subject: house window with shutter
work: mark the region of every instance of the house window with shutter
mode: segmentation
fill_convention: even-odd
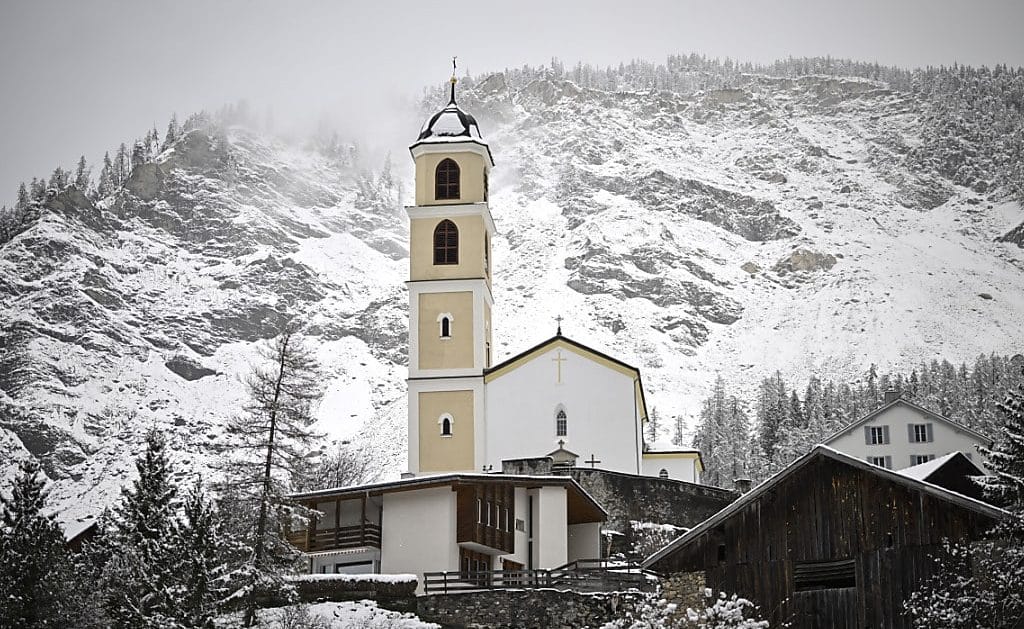
[[[871,445],[881,445],[890,443],[889,434],[889,428],[886,424],[885,426],[869,426],[865,427],[865,434],[866,444]]]
[[[874,465],[888,469],[892,469],[891,456],[871,456],[867,458],[868,462]]]
[[[921,464],[935,459],[935,454],[926,454],[924,455],[910,455],[910,465],[912,466]]]
[[[915,443],[924,443],[933,441],[933,432],[931,423],[926,423],[924,424],[909,424],[908,429],[910,442]]]

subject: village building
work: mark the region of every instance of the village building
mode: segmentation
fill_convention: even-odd
[[[931,557],[942,549],[943,540],[964,541],[979,539],[1005,512],[986,503],[821,445],[646,559],[642,566],[684,581],[695,573],[714,591],[735,592],[753,601],[772,626],[852,628],[909,628],[912,620],[904,614],[903,603],[937,568]]]
[[[975,480],[985,476],[985,471],[971,459],[961,452],[952,452],[941,457],[898,471],[903,475],[933,484],[975,499],[984,500],[982,486]]]
[[[376,573],[417,575],[422,593],[425,573],[446,571],[468,580],[493,570],[524,571],[551,569],[582,559],[600,557],[601,525],[607,514],[573,479],[561,476],[521,476],[459,473],[426,476],[343,488],[333,488],[293,495],[292,500],[318,513],[305,529],[288,534],[289,541],[307,555],[310,573]]]
[[[983,468],[983,464],[977,450],[979,446],[990,447],[993,441],[984,435],[903,398],[891,391],[886,393],[885,403],[882,407],[847,425],[825,440],[824,444],[849,455],[888,469],[901,469],[917,465],[954,452],[962,452],[964,456]]]

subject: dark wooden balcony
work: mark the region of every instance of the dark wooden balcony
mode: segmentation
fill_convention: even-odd
[[[365,523],[361,525],[333,528],[327,528],[295,531],[287,535],[287,540],[292,544],[304,552],[316,552],[364,547],[381,548],[381,528],[378,524]]]

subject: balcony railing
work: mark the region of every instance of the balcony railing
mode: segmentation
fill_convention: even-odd
[[[343,527],[316,529],[312,531],[301,530],[293,532],[287,535],[288,541],[304,552],[316,552],[340,549],[347,549],[367,546],[381,548],[381,528],[378,524],[364,523],[366,524]]]
[[[579,591],[607,591],[633,589],[644,591],[653,589],[656,581],[637,564],[610,562],[606,560],[580,560],[555,569],[433,572],[424,573],[424,589],[426,593],[443,593],[492,589],[548,588]]]

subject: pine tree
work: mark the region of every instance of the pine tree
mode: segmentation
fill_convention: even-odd
[[[225,530],[225,524],[216,506],[206,498],[201,482],[197,482],[188,493],[183,504],[183,520],[178,524],[174,539],[181,553],[176,572],[178,582],[172,590],[175,603],[175,613],[184,627],[200,629],[212,628],[215,617],[222,608],[229,589],[232,565],[242,549],[230,540]]]
[[[96,193],[99,198],[104,198],[113,193],[116,189],[116,177],[113,164],[108,152],[104,153],[103,164],[97,185]]]
[[[88,190],[90,182],[89,173],[84,155],[83,154],[78,162],[75,173],[74,184],[77,189],[83,193],[84,193]]]
[[[121,143],[116,153],[113,164],[114,183],[116,187],[122,186],[127,179],[130,173],[130,160],[128,150],[125,144]]]
[[[44,479],[40,477],[40,467],[33,459],[21,462],[9,499],[0,495],[0,596],[4,600],[0,607],[0,627],[36,628],[65,626],[62,616],[63,580],[68,568],[67,553],[62,530],[53,517],[42,515],[46,496]]]
[[[255,367],[246,382],[250,398],[246,413],[229,422],[229,434],[237,439],[232,446],[239,455],[231,464],[232,483],[252,517],[247,524],[251,552],[246,583],[242,586],[245,605],[244,624],[250,627],[256,620],[256,600],[262,593],[277,592],[285,587],[279,576],[281,568],[293,561],[295,550],[282,539],[282,528],[294,512],[282,497],[291,489],[301,483],[300,475],[308,470],[304,460],[318,435],[310,427],[314,420],[312,409],[322,395],[320,369],[311,351],[304,346],[296,325],[288,324],[271,346],[263,349],[264,364]]]
[[[650,414],[647,421],[647,444],[650,446],[657,442],[660,429],[660,421],[658,416],[656,407],[652,407]]]
[[[147,434],[145,453],[135,462],[138,476],[130,488],[123,489],[121,502],[113,512],[114,528],[109,541],[111,551],[102,576],[105,609],[113,627],[123,628],[168,626],[175,613],[174,601],[170,593],[178,566],[178,550],[175,543],[174,526],[177,492],[164,438],[154,429]]]
[[[672,439],[673,445],[680,446],[684,445],[685,423],[684,419],[682,415],[674,417],[674,429]]]
[[[165,150],[174,144],[174,142],[181,136],[181,130],[177,118],[176,113],[174,113],[169,121],[163,144],[161,149]]]
[[[994,526],[987,539],[981,542],[946,543],[942,553],[937,556],[934,576],[928,580],[910,597],[905,606],[914,620],[914,626],[926,629],[973,629],[977,627],[1007,628],[1016,627],[1024,614],[1024,377],[1019,384],[998,407],[1005,418],[1001,438],[993,449],[982,449],[989,473],[983,483],[986,499],[1002,505],[1010,514]]]

